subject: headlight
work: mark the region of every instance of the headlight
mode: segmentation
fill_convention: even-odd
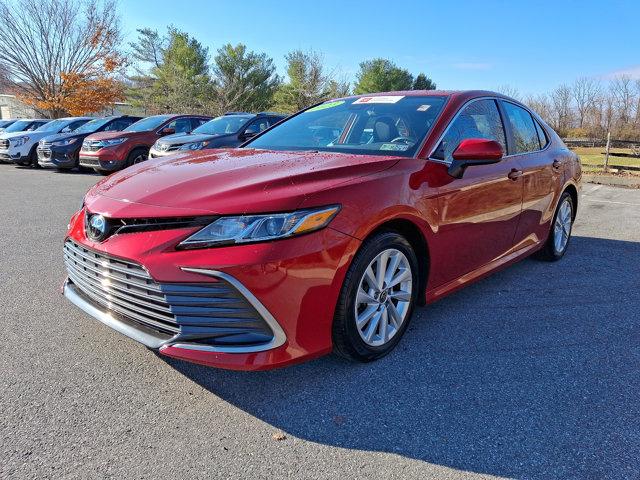
[[[314,209],[308,209],[288,213],[257,215],[250,215],[222,217],[205,227],[179,244],[178,248],[187,249],[267,241],[286,238],[318,230],[328,225],[339,211],[341,206],[336,205]]]
[[[203,141],[199,142],[196,142],[185,144],[179,147],[179,150],[198,150],[202,149],[207,146],[210,142],[208,141]]]
[[[109,139],[98,141],[97,144],[101,148],[114,146],[119,145],[123,143],[128,139],[126,138],[117,138],[113,139]]]
[[[52,143],[53,146],[67,146],[73,144],[77,142],[78,138],[76,137],[77,138],[72,138],[55,142]]]
[[[30,139],[28,136],[22,136],[24,137],[20,137],[11,140],[11,143],[13,143],[13,146],[18,147],[23,145],[27,143]]]

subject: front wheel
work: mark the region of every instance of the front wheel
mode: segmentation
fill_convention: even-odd
[[[335,352],[346,358],[363,362],[375,360],[387,354],[397,345],[408,326],[417,297],[418,283],[418,267],[416,255],[411,246],[403,236],[393,232],[382,232],[367,240],[355,257],[346,275],[337,305],[333,328],[333,340]]]
[[[548,239],[543,248],[538,252],[537,257],[543,260],[552,261],[556,261],[562,258],[566,252],[570,241],[574,217],[575,207],[573,199],[569,192],[564,192],[561,197],[553,219]]]

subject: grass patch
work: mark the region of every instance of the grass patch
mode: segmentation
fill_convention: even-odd
[[[586,170],[589,167],[596,169],[604,164],[605,155],[604,154],[605,147],[580,147],[572,149],[572,151],[579,155],[583,166]],[[631,153],[630,149],[617,148],[610,150],[609,165],[630,166],[640,166],[640,157],[616,157],[614,153]]]

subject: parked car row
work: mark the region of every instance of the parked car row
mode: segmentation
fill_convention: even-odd
[[[73,117],[53,120],[33,119],[7,120],[0,122],[0,160],[26,166],[53,168],[64,170],[78,168],[89,168],[101,174],[107,174],[146,160],[149,156],[156,157],[166,156],[181,150],[198,150],[225,147],[235,147],[281,120],[285,115],[267,112],[253,114],[242,112],[230,112],[222,116],[214,118],[200,115],[181,115],[169,114],[152,116],[144,118],[126,115],[99,118]]]

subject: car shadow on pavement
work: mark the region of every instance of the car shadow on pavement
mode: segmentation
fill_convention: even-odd
[[[640,243],[574,236],[572,246],[563,260],[554,264],[528,259],[427,307],[417,309],[412,325],[397,349],[384,359],[370,364],[352,364],[332,356],[282,370],[250,373],[215,370],[165,358],[174,368],[219,397],[286,434],[314,442],[342,448],[386,452],[471,472],[523,478],[573,478],[634,477],[640,472],[640,368]]]

